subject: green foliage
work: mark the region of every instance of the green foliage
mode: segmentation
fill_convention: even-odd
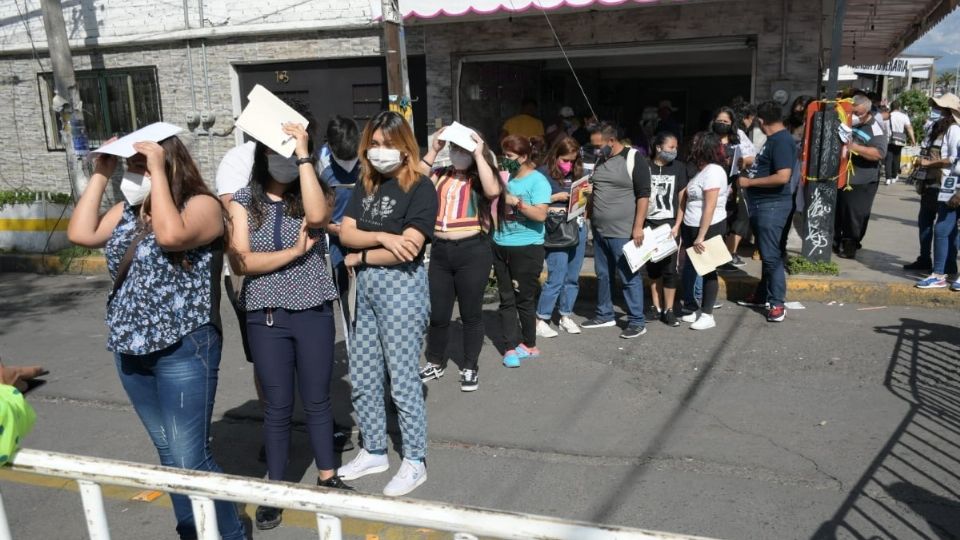
[[[68,248],[63,249],[56,253],[59,259],[63,269],[63,271],[67,271],[71,265],[74,259],[97,255],[101,254],[102,251],[74,245]]]
[[[24,189],[22,190],[0,190],[0,211],[8,205],[33,203],[39,200],[47,200],[53,203],[67,205],[72,203],[72,199],[70,195],[62,193],[54,193]]]
[[[923,125],[930,113],[929,96],[923,91],[915,89],[911,89],[900,94],[896,99],[901,105],[902,110],[910,117],[913,128],[918,141],[923,138]]]
[[[834,262],[814,262],[802,257],[792,257],[788,259],[787,268],[788,273],[792,275],[800,274],[817,275],[828,275],[835,276],[839,275],[839,266]]]

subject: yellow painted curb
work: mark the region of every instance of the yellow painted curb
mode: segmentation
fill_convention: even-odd
[[[20,219],[8,218],[0,218],[0,232],[37,232],[66,231],[69,225],[69,218],[57,219],[59,218],[51,218],[47,219],[41,218]]]

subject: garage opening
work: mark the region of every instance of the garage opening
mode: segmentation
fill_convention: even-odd
[[[752,100],[754,81],[755,49],[752,40],[745,37],[721,41],[674,42],[606,48],[589,48],[566,51],[597,116],[602,120],[615,120],[635,144],[650,134],[657,121],[649,117],[662,101],[668,100],[676,110],[673,117],[683,128],[682,137],[689,139],[697,131],[706,127],[714,110],[738,97]],[[459,67],[458,115],[461,122],[479,130],[490,140],[497,140],[503,121],[518,112],[524,97],[533,97],[538,101],[541,118],[547,126],[555,121],[561,107],[570,105],[578,115],[589,114],[589,107],[559,48],[469,56],[462,58]]]

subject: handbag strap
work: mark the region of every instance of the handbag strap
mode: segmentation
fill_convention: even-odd
[[[152,225],[148,223],[143,228],[133,239],[129,245],[118,267],[117,275],[114,281],[113,288],[110,297],[112,298],[120,288],[124,282],[128,274],[138,247],[142,241],[152,230]]]

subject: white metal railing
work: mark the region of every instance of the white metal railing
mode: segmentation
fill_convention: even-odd
[[[194,471],[75,455],[26,449],[19,452],[12,461],[13,469],[22,472],[73,479],[78,482],[88,529],[91,540],[109,540],[110,536],[100,483],[189,495],[192,503],[199,540],[219,540],[214,500],[263,505],[315,513],[320,540],[342,540],[340,516],[414,527],[456,532],[455,540],[476,540],[476,535],[502,539],[651,540],[695,540],[696,537],[617,527],[610,527],[524,514],[495,511],[408,499],[402,499],[334,490],[322,490],[304,485],[268,481],[237,476]],[[12,537],[0,495],[0,540],[12,540]]]

